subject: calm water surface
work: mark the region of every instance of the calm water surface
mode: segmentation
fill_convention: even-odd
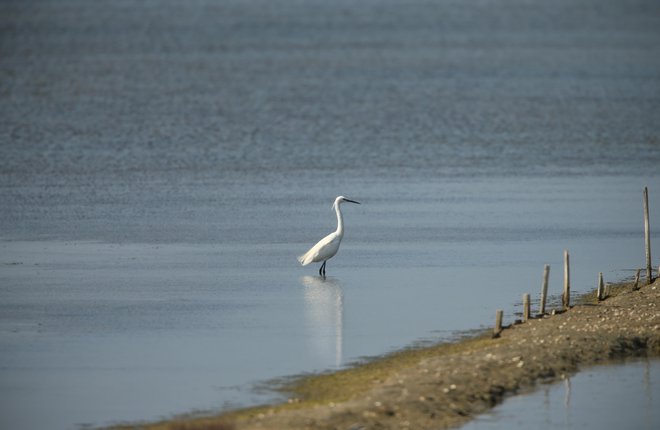
[[[574,429],[595,430],[615,428],[656,429],[660,426],[660,410],[656,407],[660,394],[660,360],[646,360],[623,364],[604,365],[585,370],[559,383],[543,387],[533,394],[512,397],[489,413],[481,416],[462,427],[462,430],[524,429],[530,427],[540,429]],[[615,413],[607,413],[609,409]]]
[[[641,189],[650,186],[652,225],[660,225],[660,126],[660,6],[655,1],[459,2],[387,1],[172,1],[122,2],[69,0],[1,2],[0,12],[0,428],[67,428],[160,418],[196,410],[207,411],[274,400],[275,394],[254,388],[273,378],[336,368],[418,342],[451,339],[460,332],[490,326],[498,307],[514,319],[523,293],[538,294],[544,264],[551,264],[551,294],[560,294],[562,250],[570,249],[574,292],[592,289],[601,270],[609,282],[631,276],[643,263]],[[299,267],[295,257],[336,227],[331,202],[340,193],[364,204],[344,207],[346,232],[340,253],[328,263],[328,279],[317,278],[317,267]]]

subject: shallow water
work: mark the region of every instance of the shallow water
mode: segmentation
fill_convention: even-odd
[[[272,400],[274,393],[252,389],[273,378],[335,368],[417,342],[452,338],[462,331],[491,326],[497,307],[513,320],[523,292],[538,296],[544,264],[551,264],[551,294],[560,294],[562,250],[571,251],[573,289],[577,294],[594,287],[599,270],[609,282],[626,277],[643,264],[641,188],[650,186],[652,225],[660,212],[660,132],[656,118],[660,117],[660,18],[657,2],[536,2],[355,2],[279,1],[104,2],[44,1],[2,2],[0,21],[0,428],[65,428],[161,417]],[[364,204],[344,206],[346,233],[339,255],[328,262],[328,279],[316,278],[317,267],[300,268],[294,258],[335,227],[332,199],[341,193]]]
[[[660,396],[660,360],[643,360],[634,362],[598,366],[584,370],[576,375],[569,377],[562,382],[543,387],[532,394],[516,396],[508,399],[490,413],[480,416],[460,429],[464,430],[515,429],[537,428],[542,429],[574,429],[595,430],[613,428],[657,429],[660,425],[660,411],[657,407],[657,400]]]
[[[1,278],[0,333],[3,419],[14,426],[37,428],[53,422],[64,428],[73,424],[147,419],[190,411],[251,404],[273,399],[273,393],[251,390],[265,380],[305,372],[337,368],[362,357],[377,355],[415,342],[453,338],[459,331],[492,325],[495,308],[505,308],[508,323],[515,317],[522,293],[529,292],[537,299],[544,264],[551,264],[551,294],[560,294],[562,249],[571,250],[573,290],[578,294],[595,286],[597,271],[604,271],[607,281],[629,276],[644,258],[639,228],[639,178],[583,178],[574,182],[573,193],[560,193],[556,199],[543,199],[517,188],[521,178],[460,181],[452,193],[439,183],[440,192],[426,193],[428,183],[411,188],[411,201],[390,202],[386,197],[389,190],[370,189],[362,206],[345,207],[347,232],[340,254],[328,263],[329,276],[325,281],[316,276],[317,267],[300,268],[294,257],[310,244],[303,242],[276,242],[272,236],[297,235],[296,205],[264,203],[247,206],[255,219],[239,215],[234,237],[248,237],[244,242],[202,241],[194,244],[171,242],[158,243],[108,242],[7,241],[0,243]],[[320,233],[331,227],[334,215],[327,204],[319,203],[321,214],[310,213]],[[608,214],[584,225],[574,222],[573,214],[589,212],[596,203]],[[560,181],[526,179],[535,191],[562,186]],[[251,232],[253,222],[271,226],[274,234]],[[492,197],[491,190],[501,189],[502,203]],[[273,219],[269,206],[282,214]],[[606,189],[588,198],[599,185]],[[474,209],[488,204],[488,212]],[[37,404],[39,414],[29,414]]]

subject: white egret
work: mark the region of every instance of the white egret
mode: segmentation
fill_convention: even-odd
[[[338,196],[335,200],[333,206],[336,212],[337,218],[337,227],[336,231],[331,233],[322,239],[304,254],[297,258],[303,267],[313,262],[324,261],[319,270],[319,275],[325,277],[325,271],[327,260],[333,257],[337,252],[344,234],[343,221],[340,205],[345,202],[360,204],[359,202],[345,198],[344,196]]]

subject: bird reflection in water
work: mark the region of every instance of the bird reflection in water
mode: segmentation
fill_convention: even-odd
[[[329,277],[304,276],[299,279],[304,288],[306,325],[311,333],[310,340],[314,351],[325,359],[334,356],[334,364],[337,368],[342,365],[343,333],[343,291],[339,281]]]

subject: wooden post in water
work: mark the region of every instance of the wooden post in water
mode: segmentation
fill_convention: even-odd
[[[648,193],[648,188],[644,187],[643,197],[644,215],[645,240],[646,262],[646,274],[647,284],[651,284],[653,280],[652,276],[651,255],[650,231],[649,218]]]
[[[530,294],[526,293],[524,294],[523,295],[523,322],[529,321],[531,313],[530,304]]]
[[[640,275],[641,269],[637,269],[636,274],[634,280],[633,290],[637,290],[639,289],[639,285]]]
[[[570,273],[569,258],[569,254],[568,250],[564,250],[564,289],[562,299],[562,303],[565,310],[568,310],[570,307]]]
[[[599,301],[603,300],[604,296],[604,287],[603,276],[602,272],[599,272],[598,278],[597,293],[597,300]]]
[[[495,338],[499,337],[502,330],[503,310],[498,309],[496,312],[496,320],[493,334],[493,338]]]
[[[545,313],[546,302],[547,298],[548,283],[550,267],[547,263],[544,267],[543,281],[541,295],[540,306],[539,311],[539,315],[544,315]]]

